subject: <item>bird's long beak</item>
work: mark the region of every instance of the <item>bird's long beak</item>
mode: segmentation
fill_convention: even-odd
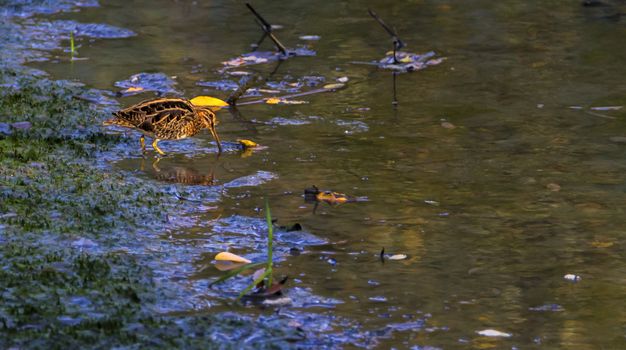
[[[222,148],[221,144],[220,139],[215,129],[215,127],[213,124],[209,129],[212,135],[216,141],[218,148],[218,154],[221,154],[222,152]]]

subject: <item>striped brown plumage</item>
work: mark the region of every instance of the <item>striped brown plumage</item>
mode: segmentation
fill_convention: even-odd
[[[200,132],[204,128],[209,129],[216,141],[220,152],[222,150],[220,141],[215,128],[217,120],[214,112],[207,107],[193,105],[189,100],[180,98],[159,98],[141,102],[132,106],[113,113],[114,117],[104,122],[104,125],[117,125],[134,129],[149,137],[154,138],[153,146],[158,153],[164,154],[157,145],[159,140],[178,140],[193,136]],[[143,136],[141,140],[142,147],[145,151]]]

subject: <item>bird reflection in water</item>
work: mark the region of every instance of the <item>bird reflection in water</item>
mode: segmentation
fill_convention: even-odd
[[[218,183],[212,168],[207,174],[187,166],[177,165],[168,165],[167,160],[162,162],[162,158],[156,158],[152,164],[152,171],[155,178],[160,181],[172,183],[177,183],[189,185],[213,186]],[[140,170],[145,172],[145,159],[143,159],[141,163]]]

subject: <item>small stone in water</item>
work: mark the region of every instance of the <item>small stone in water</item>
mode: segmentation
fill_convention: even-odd
[[[336,80],[341,83],[345,83],[349,81],[349,78],[345,76],[341,77]]]
[[[506,338],[513,336],[509,333],[507,333],[492,329],[484,329],[486,330],[478,331],[477,332],[478,334],[483,336],[492,337],[508,337]]]
[[[577,282],[581,280],[581,277],[579,275],[571,274],[568,274],[564,275],[564,277],[565,279],[570,281]]]
[[[328,258],[326,261],[333,266],[336,266],[337,263],[336,259],[332,258]]]

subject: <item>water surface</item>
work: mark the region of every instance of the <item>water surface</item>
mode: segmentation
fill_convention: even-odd
[[[625,105],[626,19],[610,15],[626,11],[622,2],[612,2],[616,7],[584,8],[577,2],[507,1],[442,2],[438,1],[325,3],[295,1],[254,3],[270,22],[285,26],[276,33],[287,46],[309,45],[317,56],[292,58],[282,63],[269,81],[293,80],[305,76],[320,76],[329,84],[344,76],[350,78],[344,90],[300,98],[310,103],[298,105],[252,105],[239,107],[239,114],[218,112],[222,140],[251,139],[267,147],[246,157],[234,150],[216,159],[208,133],[180,143],[161,143],[175,154],[159,162],[158,171],[138,154],[113,165],[117,169],[134,171],[142,177],[166,183],[188,178],[192,191],[202,191],[204,186],[224,186],[218,205],[200,215],[201,221],[236,217],[261,218],[265,197],[269,198],[274,216],[283,224],[298,223],[326,244],[309,246],[300,256],[286,255],[276,271],[291,277],[290,287],[341,302],[294,309],[339,317],[362,330],[379,330],[381,347],[435,346],[445,348],[618,348],[626,346],[626,261],[624,257],[626,146],[625,110],[591,110],[596,107]],[[230,92],[196,84],[204,81],[239,80],[219,73],[222,62],[248,51],[261,34],[243,4],[226,2],[108,1],[99,7],[55,16],[87,23],[105,23],[134,31],[134,37],[104,41],[78,40],[80,61],[54,59],[36,65],[60,79],[76,79],[94,88],[118,91],[114,84],[140,72],[163,73],[176,80],[176,90],[188,97],[204,94],[225,98]],[[396,27],[411,52],[422,53],[432,50],[448,58],[440,65],[396,77],[398,106],[393,106],[392,72],[350,62],[378,60],[392,47],[388,36],[366,13],[370,6]],[[314,214],[312,205],[303,201],[303,189],[312,185],[369,199],[334,207],[321,203]],[[213,224],[163,236],[184,245],[200,241],[211,247],[211,237],[220,233]],[[256,186],[225,186],[232,180],[260,172],[276,175]],[[218,270],[200,270],[203,261],[195,261],[198,270],[186,274],[191,281],[219,276]],[[408,254],[407,260],[381,262],[378,255],[383,246],[386,252]],[[487,338],[475,333],[489,328],[512,334],[511,338]],[[246,71],[269,75],[275,63],[246,67]],[[148,93],[119,99],[123,106],[155,95]],[[235,311],[266,314],[273,311],[239,306]],[[213,296],[214,310],[233,310]],[[566,273],[583,277],[577,284],[563,278]],[[298,40],[302,35],[319,35],[319,41]],[[206,263],[214,252],[207,248]]]

